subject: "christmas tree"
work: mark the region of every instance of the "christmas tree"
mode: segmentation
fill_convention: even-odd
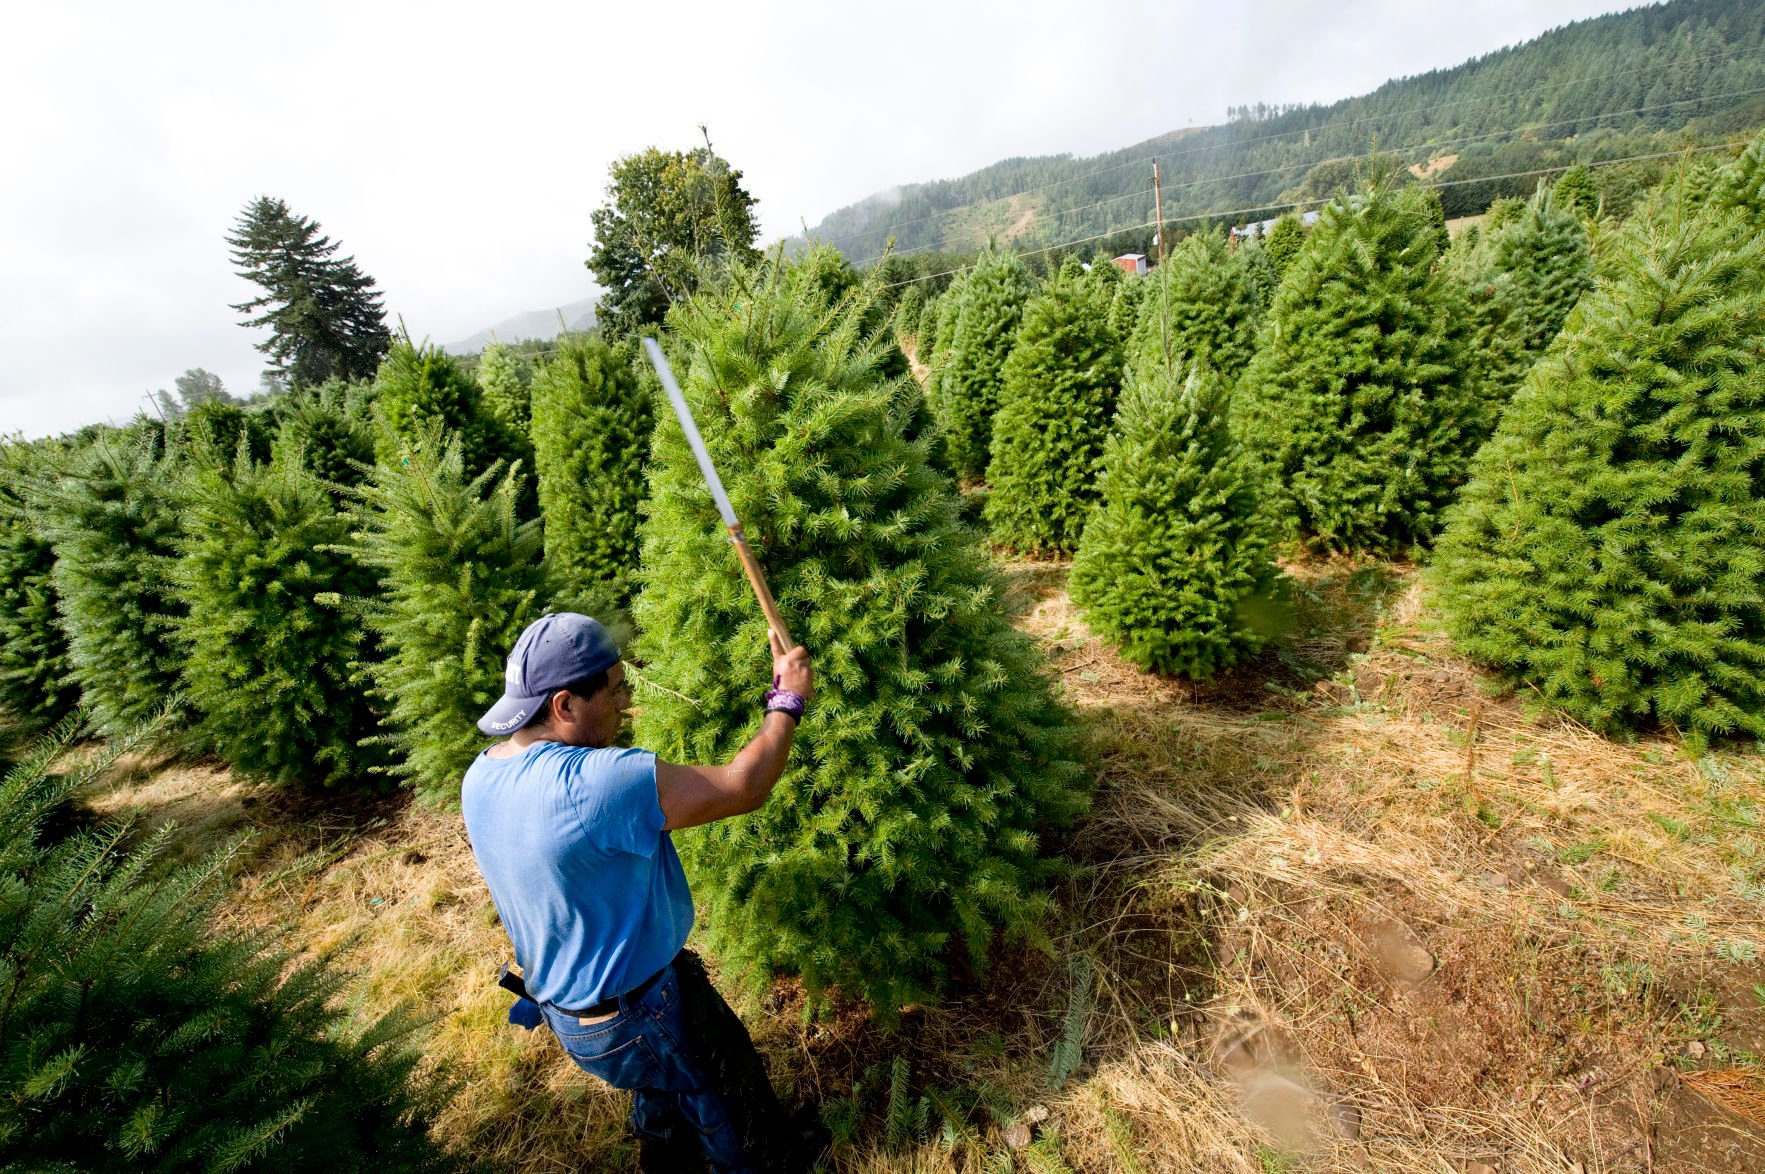
[[[483,348],[476,372],[476,380],[482,391],[483,410],[515,436],[528,435],[530,420],[530,385],[534,374],[528,358],[505,344],[493,341]]]
[[[1437,238],[1427,204],[1406,192],[1375,186],[1369,194],[1328,207],[1287,272],[1259,335],[1259,349],[1245,375],[1244,432],[1269,468],[1288,524],[1323,548],[1398,548],[1428,539],[1487,428],[1469,371],[1464,303],[1449,275],[1435,269]]]
[[[1592,267],[1587,230],[1580,220],[1555,206],[1555,196],[1541,186],[1534,198],[1497,230],[1458,242],[1448,254],[1447,268],[1461,280],[1468,307],[1472,354],[1480,359],[1482,394],[1491,418],[1496,417],[1534,362],[1554,338],[1573,307],[1592,282]]]
[[[72,664],[72,677],[99,732],[116,734],[160,711],[177,688],[183,659],[175,636],[184,608],[169,578],[180,525],[174,464],[164,453],[162,435],[155,426],[136,426],[124,431],[107,431],[85,448],[65,455],[31,489],[43,505],[37,528],[55,550],[54,584]]]
[[[1025,310],[1022,326],[1002,372],[1004,388],[994,430],[985,516],[996,541],[1019,550],[1033,552],[1070,552],[1076,548],[1086,518],[1097,499],[1097,479],[1122,377],[1122,345],[1108,324],[1108,307],[1095,285],[1070,268],[1057,274]]]
[[[324,487],[302,468],[298,450],[285,450],[274,464],[260,467],[241,456],[234,464],[197,467],[186,478],[183,533],[174,578],[186,611],[180,626],[183,649],[182,694],[191,714],[194,739],[249,775],[278,782],[329,786],[361,779],[376,759],[358,745],[377,730],[357,663],[364,659],[364,635],[357,612],[320,605],[318,595],[369,596],[375,588],[373,576],[338,547],[348,538],[348,522]]]
[[[1765,223],[1765,132],[1761,132],[1751,142],[1740,157],[1722,171],[1712,189],[1714,200],[1720,206],[1741,211],[1757,225]]]
[[[500,462],[506,465],[518,461],[531,465],[531,446],[525,434],[515,432],[485,408],[480,386],[457,361],[433,345],[415,346],[406,335],[395,340],[375,378],[375,405],[383,425],[377,447],[382,461],[398,461],[432,423],[458,435],[465,469],[474,476]],[[522,516],[532,516],[531,502],[522,500]]]
[[[539,369],[532,386],[533,431],[540,506],[545,528],[545,558],[558,582],[577,584],[623,602],[628,599],[637,565],[639,512],[646,489],[644,474],[653,423],[653,404],[647,390],[640,386],[631,347],[611,348],[597,335],[572,335],[559,340],[557,352]]]
[[[1494,439],[1482,451],[1437,552],[1438,597],[1452,633],[1467,655],[1505,671],[1547,701],[1597,729],[1616,730],[1657,722],[1700,736],[1738,731],[1765,736],[1765,538],[1758,521],[1765,513],[1765,364],[1765,242],[1740,213],[1715,207],[1694,215],[1691,194],[1676,186],[1638,210],[1614,244],[1611,276],[1602,276],[1513,400]]]
[[[1587,230],[1577,216],[1554,205],[1554,197],[1542,187],[1517,218],[1483,238],[1492,270],[1510,276],[1519,299],[1521,316],[1519,342],[1528,355],[1540,355],[1556,336],[1570,312],[1593,281]]]
[[[1558,178],[1552,193],[1552,203],[1559,211],[1583,220],[1590,220],[1598,216],[1600,202],[1598,190],[1592,171],[1586,164],[1578,163],[1568,169]]]
[[[0,444],[0,708],[27,733],[41,730],[67,713],[78,700],[65,636],[60,626],[53,578],[54,554],[52,546],[36,533],[31,472],[46,460],[46,444]]]
[[[485,742],[473,724],[502,693],[504,659],[522,629],[551,601],[541,558],[539,520],[521,521],[516,508],[522,492],[519,467],[500,473],[496,466],[468,478],[460,441],[432,421],[423,425],[398,461],[381,464],[357,491],[359,520],[349,546],[352,557],[378,574],[381,594],[359,603],[367,626],[380,640],[385,659],[366,666],[390,732],[384,736],[396,759],[392,770],[429,802],[456,803],[461,775]]]
[[[1298,215],[1288,214],[1278,219],[1266,236],[1263,246],[1276,272],[1277,280],[1285,277],[1286,272],[1303,248],[1307,235],[1306,227]]]
[[[412,1078],[422,1054],[409,1007],[371,1022],[353,1022],[333,1007],[345,974],[323,959],[299,961],[239,934],[207,935],[240,844],[180,867],[166,866],[171,828],[136,836],[128,826],[101,826],[57,840],[46,828],[46,820],[136,742],[122,736],[66,777],[49,771],[78,728],[69,721],[8,774],[0,791],[0,883],[7,895],[0,918],[8,992],[0,1018],[0,1166],[8,1170],[133,1172],[430,1171],[454,1166],[424,1133],[439,1106],[439,1088]]]
[[[1149,295],[1144,300],[1128,348],[1130,369],[1150,380],[1179,365],[1194,361],[1210,366],[1228,382],[1235,381],[1253,355],[1259,301],[1249,274],[1238,258],[1228,251],[1223,235],[1217,231],[1192,234],[1148,277]]]
[[[1101,503],[1086,525],[1069,580],[1070,596],[1091,628],[1120,648],[1126,658],[1145,669],[1196,678],[1207,677],[1256,653],[1266,643],[1275,616],[1278,573],[1269,554],[1275,527],[1262,508],[1259,474],[1251,457],[1229,431],[1221,380],[1205,367],[1191,366],[1186,377],[1167,365],[1148,376],[1131,375],[1124,390],[1117,427],[1106,448]]]
[[[278,460],[298,454],[298,462],[335,493],[359,483],[374,458],[375,442],[372,385],[364,381],[348,384],[334,379],[314,389],[292,389],[278,403],[281,420],[273,447]]]
[[[994,418],[1001,404],[1003,369],[1026,304],[1033,292],[1033,281],[1020,260],[1010,252],[988,251],[968,273],[957,294],[954,290],[953,320],[947,331],[942,320],[939,325],[939,363],[931,393],[931,407],[944,434],[948,460],[959,479],[978,480],[987,469]]]
[[[793,632],[815,655],[818,694],[797,734],[791,767],[760,811],[679,836],[711,946],[729,963],[799,973],[814,995],[832,985],[870,1000],[885,1016],[944,987],[952,953],[981,966],[996,934],[1039,941],[1054,907],[1041,886],[1056,868],[1041,837],[1079,810],[1084,774],[1074,755],[1072,726],[1054,701],[1035,648],[1000,612],[998,584],[977,534],[959,523],[952,483],[928,465],[926,439],[911,434],[919,396],[910,378],[883,376],[889,342],[863,326],[876,291],[859,285],[833,305],[799,265],[740,271],[727,291],[694,299],[671,318],[691,365],[681,372],[684,393]],[[635,608],[648,658],[636,740],[671,761],[727,761],[755,732],[771,665],[764,625],[679,426],[665,415],[657,430],[649,512],[643,527],[644,587]]]

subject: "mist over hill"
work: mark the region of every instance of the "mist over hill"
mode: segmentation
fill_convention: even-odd
[[[1178,227],[1259,219],[1329,195],[1373,149],[1396,154],[1427,182],[1438,185],[1449,217],[1480,212],[1497,196],[1529,194],[1542,173],[1580,162],[1615,164],[1610,180],[1619,198],[1661,164],[1636,159],[1729,140],[1765,123],[1765,5],[1753,0],[1676,0],[1571,24],[1456,66],[1394,80],[1369,93],[1323,105],[1233,108],[1222,125],[1176,131],[1090,158],[1065,155],[1009,158],[965,176],[890,188],[832,213],[809,231],[860,264],[875,259],[893,236],[897,251],[974,250],[993,238],[1025,249],[1145,228],[1149,238],[1154,218],[1151,170],[1155,159],[1162,173],[1165,221]],[[1636,184],[1625,185],[1624,168],[1638,169]]]
[[[458,341],[444,344],[443,349],[451,354],[476,354],[492,340],[509,343],[535,339],[549,340],[564,332],[579,332],[591,329],[595,324],[596,298],[588,298],[554,308],[530,311],[512,316]]]

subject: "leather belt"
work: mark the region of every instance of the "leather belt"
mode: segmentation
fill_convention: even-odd
[[[579,1009],[556,1008],[558,1012],[566,1016],[582,1019],[595,1018],[609,1014],[620,1009],[621,1001],[631,1001],[640,997],[667,973],[673,961],[621,995],[608,997],[587,1008]]]

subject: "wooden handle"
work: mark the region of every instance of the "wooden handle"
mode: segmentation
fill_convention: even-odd
[[[783,648],[787,651],[796,646],[773,598],[763,572],[739,523],[728,529],[745,573],[770,627],[777,635]]]

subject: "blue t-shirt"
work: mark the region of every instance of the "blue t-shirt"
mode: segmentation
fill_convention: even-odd
[[[626,991],[665,966],[683,946],[694,921],[689,888],[659,806],[654,753],[632,749],[595,749],[542,741],[507,759],[480,754],[465,773],[461,805],[473,852],[512,944],[531,998],[565,1008],[582,1008]]]

